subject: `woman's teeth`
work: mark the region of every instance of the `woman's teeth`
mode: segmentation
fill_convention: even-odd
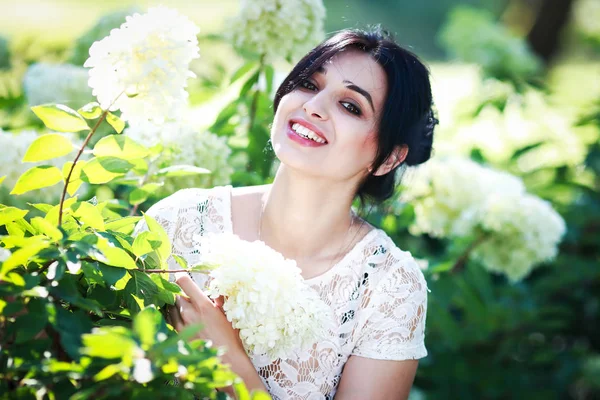
[[[292,126],[292,130],[293,130],[301,136],[307,139],[313,140],[314,141],[318,143],[326,143],[326,141],[320,137],[315,133],[311,130],[303,126],[298,123],[294,123]]]

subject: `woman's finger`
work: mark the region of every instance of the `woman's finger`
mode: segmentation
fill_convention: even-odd
[[[208,301],[208,302],[212,303],[212,301],[195,283],[188,274],[182,274],[178,276],[176,274],[176,282],[190,298],[192,300],[198,304],[202,304]]]

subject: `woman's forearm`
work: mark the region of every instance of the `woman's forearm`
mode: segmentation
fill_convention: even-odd
[[[227,351],[222,357],[222,361],[230,366],[230,369],[242,379],[248,391],[260,390],[268,393],[267,389],[257,372],[249,357],[245,353],[237,354],[231,354]],[[234,392],[232,387],[229,387],[223,390],[233,396]]]

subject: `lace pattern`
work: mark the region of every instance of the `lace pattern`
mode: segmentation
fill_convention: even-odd
[[[315,344],[310,351],[297,353],[285,360],[279,359],[272,363],[260,356],[252,356],[252,362],[274,399],[333,399],[344,365],[351,355],[386,360],[418,359],[427,356],[424,340],[425,319],[427,308],[427,284],[416,262],[409,252],[400,250],[382,230],[376,229],[370,232],[339,262],[322,275],[306,280],[331,308],[333,317],[328,326],[329,336],[327,340]],[[147,211],[163,226],[171,239],[173,253],[182,257],[191,265],[201,262],[202,251],[200,243],[193,236],[211,233],[232,233],[231,210],[231,186],[208,189],[184,189],[160,201]],[[206,274],[192,273],[192,278],[202,289],[209,283]],[[135,234],[147,229],[143,220],[136,227]],[[181,268],[171,256],[168,267],[175,269]]]

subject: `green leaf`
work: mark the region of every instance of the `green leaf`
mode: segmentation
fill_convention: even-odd
[[[149,153],[147,148],[139,144],[127,136],[118,135],[110,135],[104,137],[97,142],[93,150],[93,154],[98,157],[109,156],[130,160],[142,158],[146,157]]]
[[[137,205],[142,203],[147,200],[150,194],[146,191],[140,188],[137,188],[130,192],[129,197],[129,203],[133,205]]]
[[[127,269],[137,269],[136,263],[126,251],[120,248],[116,247],[111,244],[104,238],[100,238],[97,245],[104,257],[103,258],[92,256],[99,261],[111,266]]]
[[[98,102],[92,102],[87,104],[80,108],[77,112],[85,118],[88,119],[96,119],[101,116],[103,111]]]
[[[274,69],[271,65],[267,65],[264,70],[266,82],[266,92],[269,96],[271,93],[273,88],[274,74]]]
[[[107,115],[106,119],[109,124],[114,128],[116,132],[120,134],[123,130],[125,127],[125,123],[122,119],[115,115],[109,112]]]
[[[63,234],[56,226],[45,219],[41,217],[33,217],[30,222],[32,226],[36,229],[38,234],[42,234],[45,235],[55,242],[63,238]]]
[[[133,321],[133,329],[139,338],[140,340],[142,349],[146,351],[156,342],[156,334],[158,333],[162,317],[159,311],[154,306],[149,306],[144,309],[137,315],[135,317]]]
[[[80,353],[95,357],[106,359],[121,359],[127,357],[132,357],[133,353],[137,346],[135,342],[126,328],[118,326],[105,327],[95,328],[92,334],[85,334],[82,336],[83,346]]]
[[[12,253],[11,256],[2,263],[0,270],[0,280],[4,278],[8,272],[22,265],[26,265],[30,258],[36,255],[42,250],[49,246],[48,242],[37,239],[35,242],[26,247],[20,249]]]
[[[81,172],[82,174],[82,180],[92,184],[100,184],[109,182],[115,178],[124,175],[132,166],[132,164],[123,159],[112,157],[95,157],[88,161],[84,166]]]
[[[124,365],[120,363],[115,364],[110,364],[105,367],[93,377],[94,381],[102,381],[107,379],[111,377],[117,373],[127,373],[129,369]]]
[[[155,299],[159,291],[159,289],[155,282],[145,273],[136,271],[131,272],[132,278],[128,281],[124,291],[130,295],[126,299],[129,310],[135,313],[141,310],[140,301],[142,299],[144,304],[151,304],[155,302]],[[132,296],[136,296],[136,299]]]
[[[90,129],[85,121],[77,112],[66,106],[59,104],[47,104],[31,107],[32,111],[41,119],[47,128],[61,132],[76,132]]]
[[[252,74],[250,78],[245,82],[241,90],[240,91],[239,97],[242,97],[258,82],[260,70],[257,70],[256,72]]]
[[[105,230],[104,220],[98,208],[92,204],[88,202],[84,201],[84,202],[75,203],[72,207],[73,213],[72,215],[76,218],[80,220],[84,223],[83,228],[88,227],[99,230]]]
[[[105,223],[105,228],[108,232],[110,230],[128,234],[130,234],[133,230],[136,224],[141,218],[137,216],[132,216],[130,217],[125,217],[110,221]]]
[[[1,209],[0,210],[0,226],[4,225],[8,223],[13,222],[24,217],[29,212],[26,210],[22,210],[15,207],[6,207]]]
[[[82,338],[93,330],[93,325],[88,315],[84,312],[80,310],[70,312],[61,306],[57,306],[56,324],[55,328],[60,334],[60,341],[62,346],[70,357],[77,361],[79,360],[81,355],[80,350],[82,344]],[[111,342],[107,347],[113,346]]]
[[[73,146],[70,140],[61,134],[55,133],[50,133],[39,137],[34,140],[29,147],[22,161],[25,162],[39,162],[64,156],[72,152]]]
[[[144,219],[148,227],[149,231],[158,234],[161,244],[156,250],[161,262],[161,266],[166,266],[166,261],[171,253],[171,242],[167,234],[162,226],[153,218],[147,214],[144,214]]]
[[[138,258],[153,251],[158,248],[161,244],[160,238],[158,234],[154,232],[144,231],[135,237],[132,247],[133,252]]]
[[[172,177],[187,176],[191,175],[204,174],[209,174],[210,172],[209,170],[191,165],[176,165],[160,169],[156,174],[157,176]]]
[[[27,204],[35,208],[45,214],[47,214],[54,206],[50,204],[42,203],[29,203]]]
[[[233,83],[240,78],[246,74],[251,70],[256,67],[256,63],[252,61],[249,61],[243,65],[236,71],[234,73],[231,78],[230,83],[230,84]]]
[[[34,190],[55,185],[58,182],[62,181],[62,174],[60,170],[54,166],[44,165],[34,167],[28,170],[20,176],[13,189],[10,193],[18,195]]]

